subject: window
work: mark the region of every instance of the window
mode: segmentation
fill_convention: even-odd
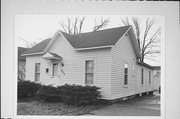
[[[151,84],[151,71],[149,71],[149,84]]]
[[[40,80],[40,63],[35,63],[35,82],[39,82]]]
[[[58,63],[53,63],[52,70],[52,76],[57,76],[58,74]]]
[[[126,63],[124,63],[124,85],[128,85],[128,64]]]
[[[87,85],[92,84],[93,84],[94,76],[94,60],[86,60],[85,69],[85,84],[89,84]]]
[[[141,74],[141,84],[145,83],[144,82],[144,69],[142,67]]]

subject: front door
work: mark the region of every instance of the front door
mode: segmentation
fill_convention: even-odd
[[[53,63],[52,64],[52,84],[56,85],[60,85],[60,81],[59,76],[60,78],[59,74],[60,76],[59,69],[60,71],[59,67],[59,63],[57,62]]]

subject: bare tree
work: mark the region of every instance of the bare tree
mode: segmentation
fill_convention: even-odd
[[[21,37],[17,37],[22,40],[26,43],[26,47],[29,48],[30,48],[37,44],[37,42],[33,41],[35,42],[30,42]]]
[[[26,48],[31,48],[42,41],[44,40],[42,39],[40,39],[36,41],[30,42],[21,37],[17,37],[22,40],[26,43]],[[54,36],[50,35],[49,34],[48,38],[52,38]]]
[[[95,25],[93,29],[93,31],[97,31],[107,26],[110,21],[109,17],[108,19],[103,19],[102,17],[99,23],[95,20]]]
[[[81,33],[83,24],[85,19],[85,17],[84,17],[81,19],[80,20],[77,16],[74,20],[69,20],[71,19],[67,18],[67,23],[64,23],[64,21],[60,21],[59,23],[64,32],[68,33],[69,34],[77,34]]]
[[[62,21],[59,21],[59,23],[63,31],[69,34],[80,34],[82,31],[83,26],[85,19],[85,17],[82,17],[81,19],[77,17],[73,20],[68,18],[67,17],[67,21],[66,22]],[[105,19],[101,18],[100,22],[97,22],[95,19],[95,26],[94,26],[92,31],[97,31],[103,28],[108,25],[108,24],[110,21],[109,19]]]
[[[142,21],[141,21],[136,17],[134,17],[130,20],[133,22],[129,22],[131,21],[126,17],[126,18],[120,20],[124,23],[122,24],[129,26],[127,25],[132,25],[133,29],[134,29],[136,38],[138,45],[139,48],[142,56],[141,59],[142,63],[143,62],[145,58],[146,59],[155,60],[151,57],[154,56],[156,55],[154,54],[159,54],[160,52],[160,48],[159,50],[160,45],[160,41],[158,37],[160,33],[161,30],[160,27],[154,31],[153,28],[153,27],[155,24],[155,18],[152,19],[148,18],[146,19],[144,27],[144,33],[141,29]]]

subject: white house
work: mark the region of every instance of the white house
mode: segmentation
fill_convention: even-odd
[[[154,90],[153,85],[153,77],[152,75],[153,67],[147,64],[140,62],[139,60],[141,57],[137,44],[133,30],[131,26],[126,26],[122,27],[113,28],[99,31],[77,34],[79,35],[70,35],[65,33],[61,31],[57,31],[52,39],[47,39],[41,42],[25,52],[23,55],[26,56],[26,80],[29,80],[46,84],[62,85],[65,84],[90,85],[94,85],[101,88],[103,98],[111,100],[145,92],[150,92]]]

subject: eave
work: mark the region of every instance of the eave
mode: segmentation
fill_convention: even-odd
[[[106,48],[110,48],[114,46],[115,45],[109,45],[105,46],[101,46],[95,47],[81,48],[73,48],[76,50],[84,50],[97,49]]]
[[[34,53],[30,53],[26,54],[21,54],[21,56],[27,56],[36,55],[40,55],[45,53],[43,52],[38,52]]]

